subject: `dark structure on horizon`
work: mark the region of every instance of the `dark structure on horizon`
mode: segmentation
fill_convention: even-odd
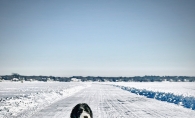
[[[0,76],[0,79],[3,80],[20,81],[54,81],[67,82],[71,82],[73,79],[74,77],[74,80],[77,79],[81,82],[161,82],[165,81],[174,82],[195,82],[195,77],[185,76],[143,76],[125,77],[103,77],[97,76],[99,77],[89,76],[85,77],[81,76],[63,77],[45,76],[28,76],[20,75],[16,73],[11,74],[13,75],[6,75]]]

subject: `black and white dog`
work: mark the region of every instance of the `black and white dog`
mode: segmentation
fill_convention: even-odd
[[[71,115],[70,113],[70,118],[93,118],[93,114],[91,108],[85,103],[79,103],[81,104],[77,104],[72,110]]]

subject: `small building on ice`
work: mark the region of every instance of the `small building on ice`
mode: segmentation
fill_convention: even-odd
[[[13,78],[12,81],[19,81],[19,79],[17,78]]]
[[[73,78],[71,78],[71,82],[81,82],[81,79]]]

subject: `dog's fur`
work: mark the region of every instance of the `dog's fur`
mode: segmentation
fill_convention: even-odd
[[[77,104],[72,110],[71,115],[70,113],[70,118],[93,118],[93,114],[91,108],[85,103],[79,103],[81,104]]]

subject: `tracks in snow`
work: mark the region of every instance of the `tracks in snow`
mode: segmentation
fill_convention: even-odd
[[[122,90],[119,88],[107,85],[95,84],[91,84],[93,85],[89,88],[83,90],[74,95],[59,101],[45,108],[38,112],[31,114],[33,115],[29,118],[69,118],[72,108],[78,103],[86,102],[92,109],[95,118],[137,118],[144,117],[157,118],[155,117],[162,118],[170,118],[174,117],[176,118],[180,117],[191,118],[195,115],[195,111],[181,107],[176,105],[147,98],[133,94],[127,91]]]

